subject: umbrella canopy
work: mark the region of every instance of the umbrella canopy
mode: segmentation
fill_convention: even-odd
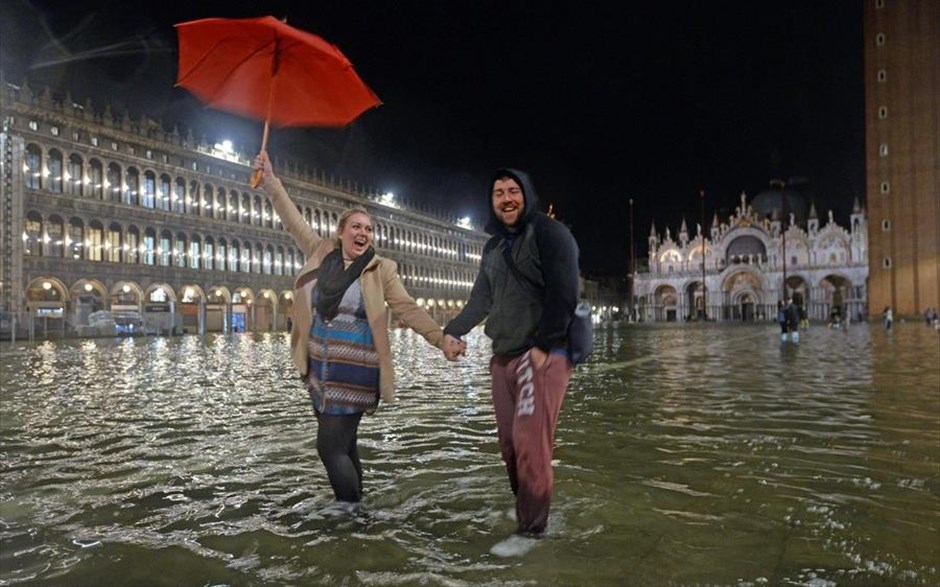
[[[382,103],[357,75],[348,59],[334,46],[316,35],[296,29],[272,16],[249,19],[210,18],[177,24],[179,51],[178,85],[187,89],[210,107],[265,121],[275,126],[345,126],[366,110]]]

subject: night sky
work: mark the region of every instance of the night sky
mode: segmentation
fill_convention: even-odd
[[[652,220],[675,231],[684,216],[693,232],[700,216],[699,189],[705,189],[707,224],[717,208],[722,219],[736,207],[742,189],[753,199],[774,178],[800,178],[822,217],[829,208],[845,223],[855,196],[864,204],[864,159],[862,1],[826,1],[512,2],[481,0],[261,1],[131,3],[102,1],[46,2],[2,0],[0,4],[0,66],[6,81],[70,92],[79,104],[90,96],[98,109],[110,102],[115,113],[144,114],[214,140],[229,138],[250,153],[260,146],[261,124],[203,108],[186,90],[176,88],[176,34],[172,24],[200,18],[278,16],[337,45],[385,104],[364,114],[347,129],[284,129],[272,131],[269,150],[275,158],[289,158],[407,200],[472,218],[480,225],[487,210],[487,180],[495,167],[512,166],[531,172],[544,204],[552,202],[558,218],[570,225],[582,248],[582,270],[593,276],[626,274],[630,243],[629,198],[633,198],[636,256],[643,258]]]

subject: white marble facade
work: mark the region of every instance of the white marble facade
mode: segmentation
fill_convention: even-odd
[[[855,200],[848,228],[836,224],[831,211],[821,221],[812,205],[804,220],[794,213],[781,214],[779,208],[762,215],[749,204],[742,192],[740,204],[726,222],[720,222],[716,213],[704,244],[704,268],[702,262],[703,238],[701,227],[696,225],[696,234],[690,234],[684,219],[677,235],[673,235],[668,228],[661,235],[653,225],[649,237],[649,271],[635,275],[635,318],[647,322],[702,320],[704,313],[709,321],[752,321],[775,320],[777,301],[789,296],[802,306],[809,320],[828,321],[834,306],[844,318],[854,321],[863,316],[867,307],[868,246],[866,216],[859,203]],[[767,192],[754,200],[766,205]],[[799,200],[794,197],[792,208],[801,212]],[[785,201],[777,191],[777,200]],[[704,296],[702,290],[703,274],[705,285]]]

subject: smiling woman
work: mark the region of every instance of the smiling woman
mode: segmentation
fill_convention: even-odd
[[[388,308],[395,312],[400,321],[420,334],[430,343],[445,350],[442,328],[409,295],[398,276],[396,262],[377,255],[372,247],[374,231],[372,218],[363,210],[355,208],[343,213],[338,224],[338,239],[334,242],[320,237],[301,215],[275,175],[267,154],[263,152],[256,158],[255,166],[284,226],[308,259],[298,274],[295,284],[291,352],[294,363],[304,380],[318,422],[317,451],[326,469],[336,498],[343,502],[359,503],[363,490],[363,474],[357,446],[357,430],[363,414],[375,411],[381,399],[394,401],[394,378],[388,328],[389,323]]]

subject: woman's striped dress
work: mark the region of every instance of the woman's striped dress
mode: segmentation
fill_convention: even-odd
[[[377,407],[379,398],[379,361],[363,304],[360,281],[356,280],[346,291],[340,303],[337,315],[330,321],[324,321],[314,308],[314,317],[308,345],[309,366],[306,385],[315,410],[321,413],[343,415],[372,411]]]

